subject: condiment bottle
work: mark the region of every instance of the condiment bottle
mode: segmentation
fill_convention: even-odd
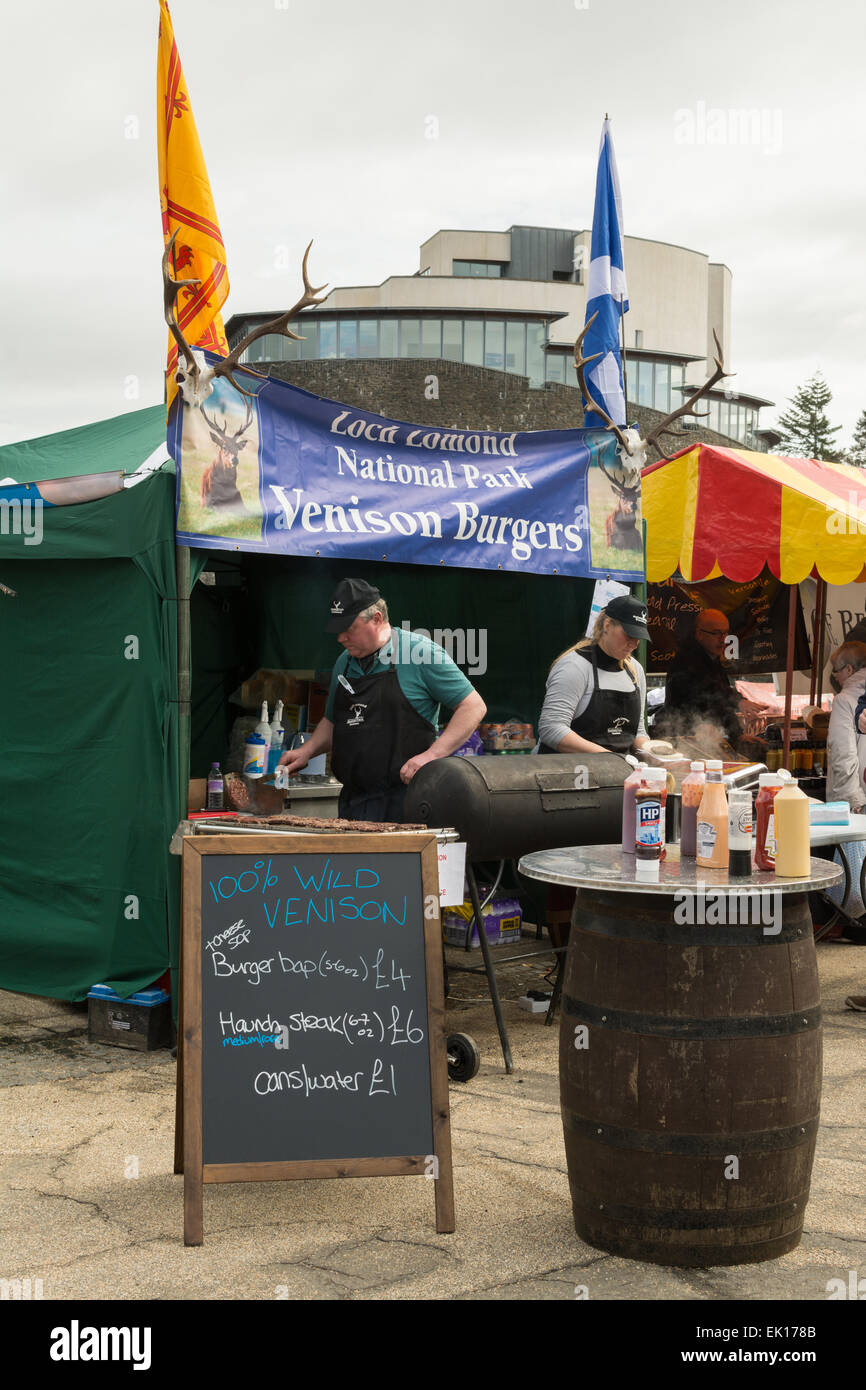
[[[276,772],[277,765],[284,749],[285,731],[281,721],[284,706],[282,701],[277,701],[274,717],[269,727],[269,744],[267,770],[269,775]]]
[[[666,786],[668,776],[663,768],[647,768],[643,771],[641,783],[634,790],[635,818],[635,869],[637,877],[658,878],[658,865],[664,854]]]
[[[728,807],[726,793],[722,778],[722,761],[709,759],[706,764],[706,782],[698,811],[696,833],[696,862],[700,867],[728,868]]]
[[[777,772],[759,775],[759,789],[756,805],[756,839],[755,862],[756,868],[769,872],[774,871],[776,856],[776,836],[774,810],[775,797],[783,785],[783,779]]]
[[[728,869],[730,877],[747,877],[751,875],[752,863],[752,838],[753,822],[752,799],[751,791],[744,788],[732,788],[728,793],[728,842],[729,854]]]
[[[622,837],[622,854],[635,855],[635,791],[642,781],[642,775],[648,765],[638,762],[623,784]]]
[[[794,782],[782,786],[776,796],[774,804],[775,827],[777,847],[775,865],[775,873],[780,876],[796,878],[810,876],[810,827],[808,798]]]
[[[224,780],[218,762],[213,762],[209,771],[207,781],[206,810],[222,810],[224,806]]]
[[[698,810],[706,781],[705,766],[704,761],[692,761],[690,765],[690,772],[683,780],[681,786],[682,799],[681,810],[680,857],[694,857],[696,853],[696,834]]]

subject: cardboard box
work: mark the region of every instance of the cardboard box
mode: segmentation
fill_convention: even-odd
[[[521,910],[518,900],[507,898],[496,898],[488,905],[483,914],[484,926],[489,946],[496,946],[519,943],[521,932]],[[470,922],[474,915],[471,901],[465,900],[462,906],[448,907],[444,910],[442,917],[444,940],[449,944],[465,947]],[[470,949],[481,949],[477,925],[473,923]]]

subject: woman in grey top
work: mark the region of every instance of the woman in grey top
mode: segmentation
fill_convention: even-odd
[[[618,596],[599,614],[591,639],[585,639],[562,653],[551,668],[539,722],[539,753],[633,751],[649,741],[644,722],[646,687],[644,670],[630,658],[639,641],[648,639],[646,606],[632,596]]]

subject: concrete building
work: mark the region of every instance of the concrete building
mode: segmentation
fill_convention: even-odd
[[[459,363],[524,378],[530,390],[542,390],[551,384],[577,388],[572,352],[584,322],[591,232],[514,225],[507,232],[439,230],[421,246],[418,271],[412,276],[389,276],[381,285],[334,288],[319,308],[305,311],[293,326],[305,339],[299,343],[274,334],[255,341],[245,359],[252,365],[273,364],[277,373],[304,385],[309,372],[280,369],[276,364],[377,359]],[[625,253],[630,309],[625,319],[627,398],[638,417],[645,411],[668,413],[712,372],[713,330],[718,334],[726,367],[731,367],[731,271],[724,265],[710,262],[705,254],[662,242],[626,236]],[[759,429],[759,410],[772,402],[744,392],[734,380],[735,390],[714,389],[700,408],[710,410],[704,430],[753,448],[766,449],[775,436]],[[278,305],[260,311],[235,314],[226,325],[230,345],[280,312]]]

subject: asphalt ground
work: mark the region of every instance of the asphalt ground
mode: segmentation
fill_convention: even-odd
[[[798,1249],[765,1264],[677,1270],[604,1254],[582,1242],[573,1231],[558,1099],[557,1031],[516,1004],[528,987],[542,988],[553,957],[501,967],[498,973],[516,1066],[505,1074],[485,983],[481,977],[452,974],[448,1028],[472,1035],[483,1055],[479,1074],[469,1083],[450,1086],[457,1228],[453,1235],[436,1235],[432,1185],[417,1177],[207,1185],[204,1190],[204,1245],[186,1249],[183,1243],[183,1179],[173,1173],[175,1064],[168,1051],[141,1053],[87,1041],[87,1007],[0,991],[0,1280],[21,1281],[24,1293],[47,1300],[829,1301],[838,1280],[850,1291],[866,1275],[866,1015],[850,1012],[843,1005],[848,993],[866,993],[866,950],[842,943],[821,943],[817,948],[824,1008],[824,1096],[806,1230]],[[1,1285],[5,1297],[15,1297],[16,1284]]]

